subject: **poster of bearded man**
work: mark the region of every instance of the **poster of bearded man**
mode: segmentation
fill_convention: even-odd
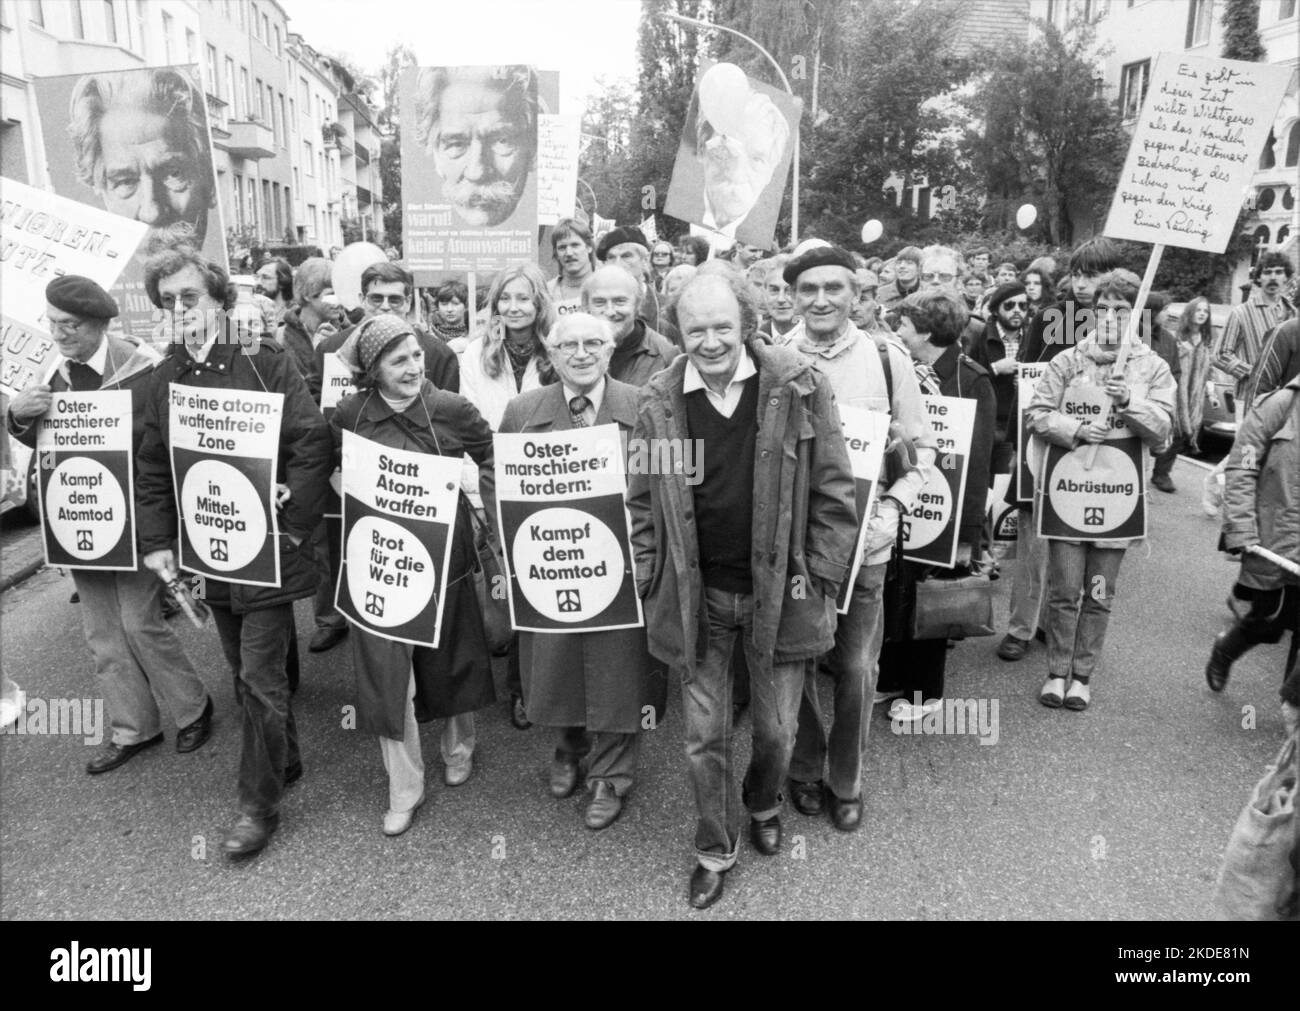
[[[734,64],[703,62],[690,103],[664,209],[664,213],[712,231],[721,243],[726,238],[763,249],[773,249],[776,223],[789,172],[800,115],[800,102],[788,94],[751,79]]]

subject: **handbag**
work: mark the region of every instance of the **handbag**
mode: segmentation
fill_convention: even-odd
[[[1298,734],[1292,734],[1253,790],[1250,800],[1240,814],[1230,835],[1217,881],[1214,902],[1219,917],[1226,920],[1293,921],[1300,919],[1300,895],[1297,891],[1297,863],[1300,859],[1300,837],[1296,809]]]
[[[952,578],[943,578],[932,575],[915,583],[915,605],[913,610],[911,636],[915,640],[940,639],[957,639],[994,634],[991,581],[985,572],[973,572],[968,575]]]
[[[495,536],[487,524],[479,517],[478,512],[466,503],[474,533],[475,550],[478,562],[474,571],[475,588],[482,616],[485,636],[489,652],[499,655],[507,650],[514,635],[506,592],[506,581],[503,562]]]

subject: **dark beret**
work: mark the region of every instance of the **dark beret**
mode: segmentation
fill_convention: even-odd
[[[1003,284],[997,287],[988,298],[988,307],[991,312],[996,312],[999,305],[1008,298],[1027,293],[1023,283],[1017,281]]]
[[[631,226],[616,228],[604,235],[600,241],[596,253],[597,259],[604,262],[609,251],[615,246],[627,243],[636,243],[649,250],[650,246],[644,234],[639,227]]]
[[[49,282],[45,290],[45,300],[59,310],[82,317],[106,320],[119,316],[119,310],[115,301],[100,285],[90,278],[76,275],[63,275]]]
[[[792,287],[800,274],[809,269],[824,266],[837,266],[845,268],[852,274],[857,270],[857,263],[847,250],[836,246],[820,246],[808,250],[787,264],[783,271],[783,280]]]

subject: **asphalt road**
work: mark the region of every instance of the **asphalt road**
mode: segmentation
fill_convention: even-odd
[[[692,866],[693,805],[682,746],[680,708],[674,685],[666,720],[644,740],[638,782],[622,818],[600,834],[583,827],[581,797],[555,802],[545,789],[554,732],[513,730],[501,704],[481,713],[474,776],[456,790],[442,785],[435,726],[422,733],[431,795],[409,833],[395,840],[380,834],[387,784],[375,739],[341,727],[351,700],[349,647],[305,657],[304,683],[295,701],[307,774],[287,793],[281,829],[267,850],[251,862],[232,866],[219,855],[220,835],[233,818],[239,732],[231,682],[213,632],[177,625],[217,703],[215,737],[196,754],[176,755],[169,740],[112,773],[92,778],[82,770],[93,749],[76,736],[4,736],[0,741],[0,917],[24,918],[802,918],[999,919],[1016,918],[1181,919],[1209,917],[1217,863],[1235,818],[1283,738],[1277,698],[1285,645],[1259,648],[1240,662],[1224,695],[1209,694],[1201,676],[1211,637],[1222,627],[1235,568],[1213,550],[1218,529],[1200,510],[1201,468],[1179,460],[1173,497],[1153,492],[1150,548],[1131,549],[1123,565],[1104,664],[1088,713],[1044,709],[1035,699],[1046,669],[1041,645],[1016,665],[995,658],[996,637],[961,642],[950,657],[948,695],[998,703],[997,743],[983,746],[975,736],[897,736],[879,711],[871,729],[864,826],[851,836],[787,810],[785,851],[772,859],[758,856],[746,839],[721,903],[700,914],[685,903]],[[4,667],[33,698],[92,698],[96,692],[69,580],[47,570],[4,595],[0,602]],[[735,742],[742,761],[748,754],[745,720]],[[311,625],[306,602],[299,604],[299,629]]]

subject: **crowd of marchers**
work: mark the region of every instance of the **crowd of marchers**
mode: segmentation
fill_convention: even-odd
[[[1208,686],[1223,691],[1233,661],[1253,645],[1292,633],[1281,697],[1290,722],[1300,708],[1300,581],[1252,549],[1300,563],[1300,353],[1289,260],[1270,252],[1255,263],[1252,293],[1216,335],[1204,297],[1172,313],[1159,293],[1139,303],[1140,284],[1105,237],[1083,241],[1064,263],[990,264],[988,251],[907,247],[886,263],[813,239],[779,252],[738,245],[718,255],[701,239],[651,243],[633,226],[594,236],[583,221],[567,218],[550,232],[558,277],[524,261],[496,274],[477,313],[459,280],[421,294],[400,262],[378,261],[362,273],[357,311],[342,310],[329,260],[262,264],[255,298],[241,299],[224,267],[183,246],[150,257],[145,287],[163,322],[152,343],[121,334],[116,302],[92,280],[65,275],[46,288],[48,324],[62,357],[50,380],[12,398],[8,432],[31,445],[57,391],[129,390],[133,401],[138,571],[73,570],[88,644],[113,731],[86,769],[107,774],[173,732],[177,752],[202,748],[213,730],[213,699],[164,614],[167,584],[176,585],[179,522],[168,405],[171,386],[283,394],[277,460],[279,586],[205,580],[205,599],[235,681],[241,727],[237,817],[223,844],[232,859],[260,852],[277,830],[283,794],[303,773],[292,702],[299,664],[293,602],[313,600],[312,652],[349,645],[359,729],[376,736],[390,786],[382,832],[402,836],[428,796],[419,724],[439,719],[444,783],[457,787],[473,777],[477,714],[497,701],[488,636],[473,578],[486,530],[498,538],[493,433],[544,433],[615,424],[627,440],[701,440],[700,473],[631,474],[626,494],[635,585],[643,603],[644,627],[575,633],[515,632],[506,651],[505,703],[515,728],[546,727],[556,736],[548,787],[556,799],[587,788],[586,826],[601,831],[616,821],[636,783],[641,732],[662,722],[670,680],[681,682],[680,717],[697,818],[688,902],[697,909],[717,902],[746,837],[762,856],[780,852],[785,804],[849,833],[861,824],[871,707],[886,704],[893,721],[921,721],[942,707],[949,640],[915,636],[916,584],[935,577],[993,572],[1011,584],[1009,621],[996,655],[1019,663],[1044,642],[1042,705],[1082,713],[1104,673],[1103,654],[1129,540],[1040,539],[1032,505],[1020,506],[1014,553],[994,550],[986,517],[996,479],[1020,466],[1017,365],[1045,365],[1026,413],[1033,446],[1073,450],[1103,441],[1106,426],[1062,410],[1072,391],[1098,388],[1154,458],[1151,485],[1168,493],[1177,452],[1197,447],[1208,370],[1218,366],[1234,377],[1238,438],[1226,464],[1222,549],[1243,555],[1232,626],[1208,645]],[[339,481],[344,431],[394,449],[464,459],[463,496],[453,526],[440,648],[409,645],[348,623],[334,605],[343,547],[321,515]],[[902,559],[900,525],[939,469],[923,394],[971,399],[975,418],[952,571]],[[889,438],[871,507],[861,516],[839,410],[844,405],[888,414]],[[326,418],[319,403],[326,354],[347,364],[356,386]],[[746,770],[736,769],[733,730],[748,715],[752,749]]]

